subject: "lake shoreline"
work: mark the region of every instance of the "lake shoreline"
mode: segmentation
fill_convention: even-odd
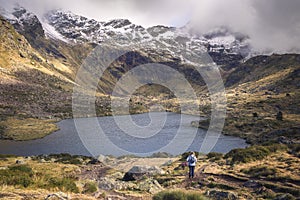
[[[100,155],[98,154],[119,156],[123,155],[134,154],[145,157],[157,152],[166,152],[173,155],[177,155],[187,150],[192,150],[199,151],[205,136],[205,131],[192,127],[190,123],[198,117],[187,115],[181,116],[175,113],[168,113],[167,120],[161,129],[156,121],[160,121],[162,113],[154,113],[153,118],[154,122],[152,122],[155,126],[155,130],[159,130],[159,134],[150,135],[147,133],[142,133],[138,130],[129,133],[133,136],[124,134],[121,128],[116,125],[115,118],[111,117],[87,118],[81,118],[76,121],[73,119],[66,119],[56,123],[61,129],[41,139],[25,141],[0,140],[1,149],[0,153],[11,153],[19,155],[33,155],[55,153],[69,153],[73,155],[89,155],[92,150],[87,148],[84,138],[85,134],[89,138],[94,138],[95,142],[99,140],[94,155]],[[212,150],[225,153],[234,148],[243,148],[248,146],[243,139],[235,137],[221,135],[216,140]],[[142,126],[147,126],[149,122],[149,115],[145,114],[131,115],[134,120],[138,120],[137,123]],[[100,136],[98,122],[104,131]],[[139,134],[146,134],[144,138],[139,139]],[[80,133],[80,126],[84,126],[83,133]],[[120,121],[126,116],[117,116]],[[93,149],[93,142],[88,144]],[[102,141],[104,138],[108,138],[107,141]],[[117,149],[120,147],[121,151]],[[181,128],[179,130],[179,124]]]

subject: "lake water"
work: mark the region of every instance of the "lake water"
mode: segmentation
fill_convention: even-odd
[[[58,124],[60,130],[41,139],[29,141],[18,141],[0,140],[0,154],[12,154],[25,156],[56,153],[68,153],[76,155],[112,155],[117,156],[131,154],[142,156],[150,155],[156,152],[166,152],[175,155],[191,150],[195,151],[199,151],[204,140],[205,142],[206,131],[191,126],[191,121],[200,120],[197,116],[161,112],[149,113],[123,116],[90,118],[82,118],[62,120]],[[244,140],[236,137],[221,135],[211,143],[217,143],[213,147],[211,151],[225,153],[235,148],[243,148],[247,146]]]

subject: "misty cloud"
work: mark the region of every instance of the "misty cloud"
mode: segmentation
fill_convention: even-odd
[[[34,12],[40,17],[46,12],[50,10],[57,9],[69,10],[77,14],[81,15],[101,21],[105,21],[118,18],[126,18],[134,23],[142,25],[146,27],[157,25],[182,26],[189,22],[194,29],[201,33],[206,32],[218,26],[224,26],[228,27],[232,30],[246,34],[250,36],[252,46],[259,51],[264,50],[275,51],[281,53],[294,51],[300,52],[300,0],[209,0],[125,0],[34,0],[16,0],[14,1],[0,0],[1,7],[9,7],[16,2]]]
[[[215,27],[222,26],[226,26],[235,31],[244,33],[250,36],[251,40],[251,44],[257,51],[267,50],[281,53],[288,52],[300,52],[300,0],[294,0],[228,0],[224,1],[218,0],[199,0],[195,3],[194,10],[194,15],[192,21],[192,25],[201,32],[205,32]]]

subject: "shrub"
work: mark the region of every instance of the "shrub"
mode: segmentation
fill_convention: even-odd
[[[215,160],[221,160],[219,159],[223,158],[223,154],[221,153],[215,152],[211,152],[207,154],[207,158],[209,159],[213,159],[212,158]]]
[[[288,149],[287,145],[283,144],[273,143],[274,144],[270,144],[263,147],[265,147],[271,152],[285,151],[289,150]]]
[[[174,191],[162,191],[153,196],[153,200],[204,200],[207,199],[200,194],[196,192],[192,192]]]
[[[233,187],[232,186],[219,183],[215,183],[211,182],[212,183],[207,184],[207,187],[212,188],[218,188],[226,190],[233,190],[237,189]]]
[[[41,156],[37,157],[37,159],[41,159],[42,158],[46,160],[51,160],[53,158],[55,159],[55,163],[56,162],[67,164],[71,164],[78,165],[83,164],[82,160],[89,160],[93,159],[92,157],[84,156],[75,155],[71,155],[67,153],[63,153],[59,154],[51,154],[47,156]]]
[[[0,184],[11,185],[15,186],[18,185],[23,187],[27,187],[32,184],[33,184],[32,175],[33,177],[33,172],[31,168],[29,166],[25,165],[19,165],[17,166],[12,166],[7,169],[1,170],[0,171]]]
[[[253,177],[263,177],[274,176],[276,174],[277,170],[273,168],[271,168],[264,166],[260,167],[258,166],[254,166],[247,170],[243,170],[244,173],[248,174]]]
[[[22,172],[32,174],[33,171],[32,170],[29,166],[25,165],[16,165],[14,166],[10,166],[9,169],[10,170],[13,172],[20,171],[18,172]]]
[[[4,154],[0,154],[0,159],[11,158],[18,157],[16,155]]]
[[[58,188],[63,191],[67,191],[71,192],[78,193],[79,191],[78,187],[76,185],[74,180],[70,178],[58,178],[52,177],[47,180],[47,185],[46,183],[43,187],[47,189],[52,188]]]
[[[225,154],[225,158],[231,158],[232,164],[243,162],[241,163],[245,163],[257,160],[261,160],[267,156],[270,155],[271,152],[270,151],[267,147],[263,146],[259,146],[253,145],[255,146],[248,147],[244,149],[234,149],[229,152],[230,153]]]
[[[186,161],[187,157],[189,156],[190,152],[186,152],[182,154],[181,157],[180,161]],[[200,156],[199,155],[199,152],[194,152],[196,157]]]
[[[84,186],[84,193],[93,193],[97,191],[97,186],[95,182],[87,182]]]

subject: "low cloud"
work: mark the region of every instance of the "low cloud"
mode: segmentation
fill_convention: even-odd
[[[155,25],[183,26],[188,22],[199,32],[206,32],[216,27],[223,26],[228,27],[234,31],[240,32],[249,35],[253,47],[257,50],[262,51],[267,50],[280,53],[291,52],[299,52],[300,48],[300,0],[209,0],[155,0],[151,1],[145,0],[57,0],[16,0],[14,1],[0,0],[0,5],[4,7],[10,7],[16,2],[34,12],[39,16],[50,10],[57,9],[69,10],[76,14],[83,15],[89,18],[93,18],[100,21],[105,21],[118,18],[126,18],[135,23],[147,27]]]
[[[195,4],[193,13],[192,26],[202,33],[215,27],[222,26],[230,27],[234,31],[242,32],[250,36],[252,46],[259,51],[269,51],[281,53],[290,52],[299,52],[300,48],[300,0],[268,0],[228,0],[224,1],[216,0],[198,0]]]

